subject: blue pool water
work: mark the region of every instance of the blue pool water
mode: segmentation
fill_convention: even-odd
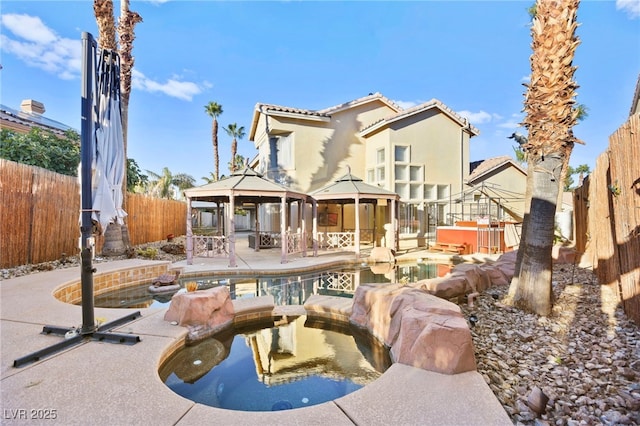
[[[355,391],[378,378],[391,364],[387,350],[375,339],[347,326],[331,330],[316,327],[330,327],[326,324],[310,323],[304,315],[289,319],[289,324],[252,330],[216,339],[209,339],[193,347],[186,347],[174,354],[160,369],[160,376],[167,386],[179,395],[199,403],[225,409],[245,411],[272,411],[301,408],[333,400]]]
[[[196,281],[200,290],[222,285],[229,286],[232,299],[269,295],[273,296],[276,305],[302,305],[310,295],[316,294],[346,297],[352,297],[358,285],[362,283],[385,283],[406,280],[411,282],[440,276],[451,268],[448,264],[421,263],[417,264],[398,265],[391,267],[387,264],[377,266],[314,272],[305,274],[285,275],[276,277],[270,276],[239,276],[235,277],[183,278],[179,281],[183,288],[188,281]],[[143,284],[101,294],[95,296],[94,306],[106,308],[157,308],[168,307],[173,294],[162,295],[152,294],[147,291],[149,284]]]

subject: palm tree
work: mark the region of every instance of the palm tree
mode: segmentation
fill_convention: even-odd
[[[523,124],[529,130],[528,142],[522,146],[527,155],[531,179],[527,189],[528,195],[525,222],[523,228],[523,235],[519,248],[521,260],[510,288],[510,296],[514,305],[524,310],[545,316],[551,312],[552,300],[551,280],[552,276],[552,260],[551,255],[554,233],[554,219],[561,182],[560,176],[565,159],[569,157],[576,140],[571,129],[576,123],[579,112],[575,105],[576,84],[573,78],[576,68],[572,64],[576,48],[579,42],[575,32],[578,25],[576,19],[579,0],[560,0],[555,2],[537,0],[531,32],[532,36],[531,77],[524,103],[525,118]]]
[[[224,129],[228,136],[232,137],[231,152],[230,172],[233,173],[237,168],[236,158],[237,154],[237,139],[242,139],[245,135],[245,130],[243,126],[238,127],[237,123],[231,123]]]
[[[217,103],[212,101],[205,105],[205,111],[212,119],[212,139],[214,155],[214,176],[216,181],[219,180],[219,166],[218,143],[218,123],[217,119],[223,112],[222,106]]]
[[[171,172],[168,167],[164,167],[161,174],[158,174],[149,170],[147,172],[151,178],[149,185],[150,185],[149,192],[157,197],[171,199],[176,198],[176,188],[180,191],[194,186],[195,180],[192,176],[183,173],[174,175]]]
[[[236,154],[234,160],[229,162],[228,166],[230,170],[233,168],[233,170],[240,170],[244,168],[246,163],[246,158],[240,154]]]

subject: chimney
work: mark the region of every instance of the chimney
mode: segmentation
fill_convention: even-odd
[[[35,114],[44,114],[45,110],[44,104],[34,100],[28,99],[22,101],[20,107],[22,112],[30,113]]]

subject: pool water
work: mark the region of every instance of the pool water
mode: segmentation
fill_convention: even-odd
[[[346,325],[332,327],[327,323],[310,322],[304,315],[292,318],[285,318],[283,325],[247,330],[237,334],[218,335],[216,339],[208,339],[194,346],[185,347],[172,356],[160,369],[160,377],[167,386],[179,395],[202,404],[225,409],[245,411],[273,411],[305,407],[333,400],[355,391],[378,378],[391,364],[387,349],[375,339],[362,331]]]
[[[198,289],[205,289],[225,285],[229,287],[232,299],[269,295],[273,296],[275,305],[302,305],[310,295],[315,294],[345,297],[352,297],[358,285],[362,283],[386,283],[404,280],[411,282],[441,276],[450,270],[451,264],[419,263],[393,266],[388,264],[376,265],[369,267],[323,271],[305,274],[285,275],[277,277],[269,276],[239,276],[235,277],[183,278],[179,280],[183,291],[187,282],[194,281],[198,284]],[[149,283],[108,292],[95,296],[93,306],[107,308],[167,308],[174,293],[162,295],[147,292]]]

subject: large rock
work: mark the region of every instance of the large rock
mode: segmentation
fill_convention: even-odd
[[[231,323],[234,317],[234,307],[227,286],[218,286],[210,289],[192,292],[183,293],[174,295],[169,308],[165,314],[164,319],[167,321],[177,321],[179,325],[187,327],[202,327],[210,329],[215,329]]]
[[[368,329],[370,333],[389,346],[395,362],[445,374],[456,374],[476,369],[472,339],[468,326],[458,307],[454,304],[429,294],[419,289],[395,284],[382,285],[376,284],[363,284],[358,287],[355,294],[350,321],[355,325]]]

